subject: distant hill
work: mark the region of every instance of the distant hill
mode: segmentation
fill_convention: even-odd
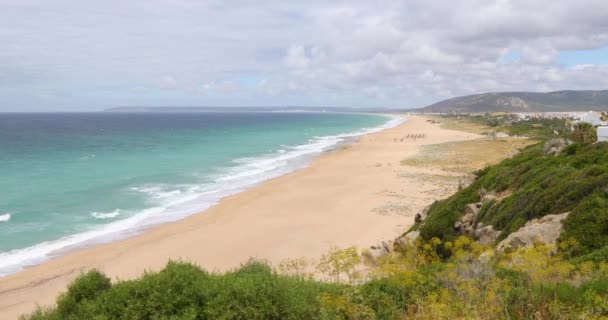
[[[296,106],[274,107],[251,106],[247,107],[225,107],[203,106],[177,106],[155,107],[134,106],[130,107],[117,107],[104,110],[104,112],[142,113],[178,113],[201,112],[360,112],[373,113],[390,112],[391,110],[383,108],[382,109],[370,108],[333,107],[308,107]]]
[[[608,110],[608,90],[584,91],[577,91],[570,90],[566,91],[558,91],[546,93],[528,92],[510,92],[488,93],[465,96],[453,98],[441,101],[421,109],[424,112],[446,112],[469,113],[492,112],[549,112],[572,111]]]

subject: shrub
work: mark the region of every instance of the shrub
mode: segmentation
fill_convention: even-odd
[[[340,281],[342,274],[346,274],[348,281],[353,282],[358,276],[356,268],[361,261],[356,247],[351,247],[344,249],[335,247],[330,249],[327,253],[322,256],[318,265],[317,269],[326,275],[332,281]]]
[[[576,238],[580,246],[575,254],[577,255],[588,254],[596,250],[604,248],[608,245],[608,193],[601,190],[597,190],[582,201],[564,222],[564,230],[560,239]]]
[[[210,274],[191,264],[180,262],[170,262],[161,272],[150,272],[138,279],[120,282],[111,286],[107,277],[96,271],[82,276],[73,283],[53,308],[40,308],[24,319],[183,319],[321,319],[321,294],[341,295],[343,285],[324,283],[299,277],[282,276],[273,272],[269,265],[263,262],[251,261],[236,270],[222,274]]]
[[[589,144],[593,143],[597,141],[597,130],[589,123],[583,122],[579,122],[574,125],[574,129],[571,136],[572,140],[579,143],[584,144]]]
[[[417,226],[422,238],[426,240],[437,237],[443,240],[454,240],[458,235],[453,228],[454,223],[463,214],[466,204],[479,201],[478,191],[482,188],[499,192],[510,190],[510,195],[498,202],[483,207],[478,217],[478,221],[502,231],[498,239],[501,240],[524,225],[527,221],[549,214],[571,213],[564,222],[565,228],[564,235],[568,238],[575,238],[581,245],[575,255],[585,254],[605,246],[608,242],[608,173],[608,144],[583,145],[577,144],[572,147],[575,152],[564,152],[558,156],[544,156],[541,143],[525,149],[517,156],[477,172],[477,178],[473,184],[442,201],[438,201],[431,206],[424,224]]]
[[[104,292],[111,288],[111,280],[99,271],[94,269],[82,274],[78,277],[70,284],[66,293],[61,295],[58,299],[57,306],[57,313],[60,318],[66,319],[70,318],[73,314],[78,312],[80,307],[86,304],[87,300],[92,300],[97,298]]]

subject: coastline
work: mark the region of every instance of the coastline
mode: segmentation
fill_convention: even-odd
[[[146,270],[157,270],[163,267],[169,259],[192,261],[209,270],[226,270],[237,266],[251,257],[270,261],[275,264],[288,257],[316,258],[333,246],[367,246],[405,230],[415,214],[431,201],[451,194],[453,185],[439,190],[433,185],[421,180],[421,176],[436,174],[435,169],[401,166],[401,160],[417,153],[423,145],[474,139],[481,136],[471,133],[442,129],[425,121],[422,117],[415,116],[395,127],[360,136],[354,141],[317,157],[305,168],[268,180],[242,192],[225,197],[202,214],[196,214],[179,221],[156,226],[135,237],[76,251],[0,279],[0,313],[7,318],[15,318],[22,313],[31,311],[35,304],[46,305],[54,302],[55,297],[79,272],[96,267],[115,279],[127,279],[139,276]],[[424,139],[402,141],[404,136],[412,133],[425,135]]]
[[[387,114],[359,114],[361,115],[384,118],[382,123],[331,134],[315,136],[306,141],[302,141],[293,145],[281,145],[279,149],[232,159],[233,166],[212,169],[210,176],[213,182],[195,183],[187,187],[183,187],[167,184],[167,190],[163,190],[165,184],[159,186],[142,184],[129,187],[129,191],[134,191],[146,197],[151,203],[139,209],[125,210],[135,213],[126,217],[122,217],[122,209],[116,208],[111,211],[93,211],[89,214],[97,219],[111,218],[109,223],[70,234],[57,239],[42,241],[23,248],[0,252],[0,278],[66,254],[102,244],[118,241],[138,235],[156,226],[177,221],[205,210],[214,205],[224,198],[251,188],[263,182],[306,167],[318,156],[351,142],[360,136],[393,127],[403,122],[403,117]],[[4,216],[0,215],[0,223]],[[112,219],[120,215],[117,219]]]

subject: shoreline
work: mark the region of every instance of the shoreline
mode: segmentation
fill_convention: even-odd
[[[157,270],[163,267],[169,259],[191,261],[209,270],[222,271],[236,267],[250,258],[264,259],[276,264],[286,258],[305,257],[315,259],[332,246],[368,246],[394,234],[404,231],[413,220],[413,216],[433,199],[449,195],[449,188],[437,191],[433,185],[420,180],[420,176],[436,174],[435,169],[406,167],[400,164],[403,159],[419,152],[421,146],[446,142],[469,140],[481,137],[471,133],[443,129],[427,122],[421,116],[408,116],[408,121],[391,128],[355,137],[354,141],[336,147],[315,157],[306,167],[262,182],[241,192],[227,196],[201,214],[195,214],[180,220],[155,226],[133,237],[78,250],[31,267],[0,279],[0,313],[11,318],[32,310],[35,304],[46,305],[54,302],[55,297],[80,272],[95,267],[114,279],[129,279],[139,276],[146,270]],[[426,138],[403,142],[403,137],[409,132],[425,133]],[[413,195],[400,197],[408,192],[415,191]]]
[[[284,164],[267,168],[252,175],[247,171],[248,176],[235,184],[234,180],[230,185],[207,191],[188,194],[182,199],[174,199],[171,204],[160,204],[156,207],[142,208],[137,214],[102,225],[90,230],[78,232],[58,239],[45,241],[26,247],[0,253],[0,279],[64,255],[101,245],[123,240],[137,236],[162,225],[182,220],[192,215],[200,213],[214,206],[226,197],[248,190],[267,181],[308,167],[317,157],[351,143],[362,136],[395,127],[404,122],[406,118],[400,115],[392,114],[380,114],[358,113],[364,115],[385,117],[384,123],[376,126],[361,128],[331,135],[313,137],[309,141],[283,149],[284,153],[275,151],[256,155],[235,167],[225,170],[220,179],[241,174],[243,169],[253,164],[253,171],[260,170],[255,166],[257,162],[262,162],[282,160]],[[238,157],[235,161],[244,160]]]

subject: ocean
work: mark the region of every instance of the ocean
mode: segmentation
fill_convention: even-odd
[[[0,276],[7,275],[79,247],[116,240],[136,234],[147,227],[180,219],[208,208],[224,197],[246,189],[258,183],[304,167],[316,156],[362,134],[380,130],[398,124],[402,119],[381,115],[328,113],[239,112],[235,113],[203,112],[199,113],[0,113]]]

